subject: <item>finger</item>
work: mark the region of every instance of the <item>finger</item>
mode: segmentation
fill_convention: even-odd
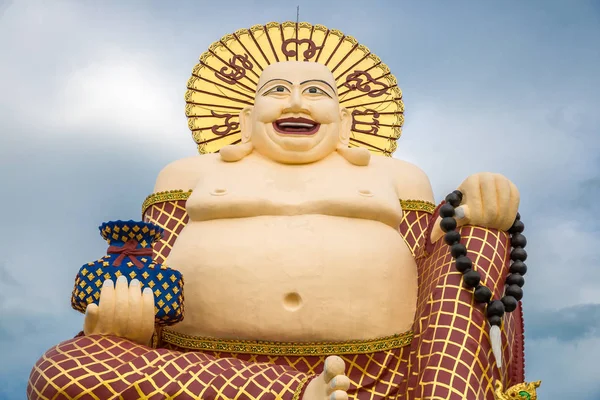
[[[129,296],[129,309],[127,325],[127,332],[126,337],[131,337],[135,335],[139,331],[141,327],[142,317],[142,310],[143,306],[142,301],[142,295],[141,286],[139,280],[133,279],[129,285],[128,298]]]
[[[496,177],[492,174],[486,173],[481,175],[480,183],[480,187],[482,199],[482,225],[489,228],[497,218],[498,208],[498,195],[496,185]]]
[[[114,285],[112,280],[106,279],[101,290],[99,305],[99,315],[96,332],[100,334],[113,334],[114,316],[114,310],[115,300]]]
[[[142,300],[143,305],[142,308],[142,316],[141,327],[140,331],[139,336],[140,343],[149,344],[151,338],[154,331],[154,319],[155,315],[154,304],[154,296],[151,289],[147,287],[143,289]]]
[[[87,307],[85,312],[84,327],[84,334],[87,336],[95,333],[95,329],[98,321],[99,313],[99,309],[98,305],[94,303],[90,303]]]
[[[495,180],[496,189],[498,196],[498,211],[495,219],[493,222],[493,226],[501,230],[505,225],[509,219],[512,225],[516,211],[512,216],[510,211],[512,207],[511,206],[511,182],[507,179],[500,175],[496,175]]]
[[[128,282],[125,276],[122,275],[118,277],[115,288],[115,296],[114,329],[114,333],[118,336],[124,337],[127,330],[127,325],[129,314],[129,297]]]

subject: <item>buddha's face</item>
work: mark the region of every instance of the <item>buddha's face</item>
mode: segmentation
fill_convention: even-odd
[[[349,124],[350,116],[346,110],[340,108],[335,82],[332,74],[326,66],[311,62],[283,62],[270,65],[262,73],[258,83],[254,107],[248,108],[241,112],[242,134],[245,139],[251,141],[255,151],[278,162],[292,164],[311,163],[322,159],[336,150],[339,145],[348,143],[350,129]]]

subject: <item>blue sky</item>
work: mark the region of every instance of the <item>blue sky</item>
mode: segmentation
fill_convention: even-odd
[[[600,207],[597,201],[600,191],[600,1],[373,1],[368,7],[364,1],[180,1],[176,2],[0,1],[0,207],[5,210],[0,238],[0,399],[22,399],[30,368],[46,349],[80,331],[83,317],[68,306],[75,272],[84,263],[105,253],[106,248],[96,227],[105,220],[139,218],[141,202],[151,192],[156,174],[170,161],[196,153],[184,116],[184,87],[198,56],[214,41],[235,30],[259,23],[295,19],[296,5],[300,5],[300,19],[338,29],[356,38],[384,60],[398,79],[406,104],[406,125],[395,156],[416,163],[429,174],[438,201],[471,173],[486,171],[505,173],[521,189],[521,212],[528,236],[529,268],[524,292],[527,379],[544,381],[539,391],[541,399],[600,399],[600,381],[597,367],[600,354]]]

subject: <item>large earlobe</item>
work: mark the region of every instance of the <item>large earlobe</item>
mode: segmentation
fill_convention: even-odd
[[[349,145],[349,141],[351,133],[352,117],[349,111],[345,108],[340,108],[340,116],[341,120],[340,127],[339,138],[342,145],[347,146]]]
[[[247,106],[241,111],[239,115],[240,127],[242,143],[246,143],[250,142],[252,130],[251,115],[253,108],[252,106]]]

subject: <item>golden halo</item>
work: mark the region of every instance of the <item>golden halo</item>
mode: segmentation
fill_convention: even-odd
[[[391,156],[396,149],[396,143],[404,121],[402,95],[395,78],[381,60],[353,38],[337,30],[330,30],[324,26],[305,23],[286,22],[282,23],[271,22],[265,25],[256,25],[225,36],[213,44],[201,56],[188,81],[185,95],[188,124],[200,153],[212,153],[227,145],[241,142],[239,113],[244,107],[253,105],[255,91],[260,74],[266,66],[279,61],[294,60],[317,62],[328,66],[334,75],[339,93],[340,104],[352,113],[350,147],[363,147],[379,155]]]

